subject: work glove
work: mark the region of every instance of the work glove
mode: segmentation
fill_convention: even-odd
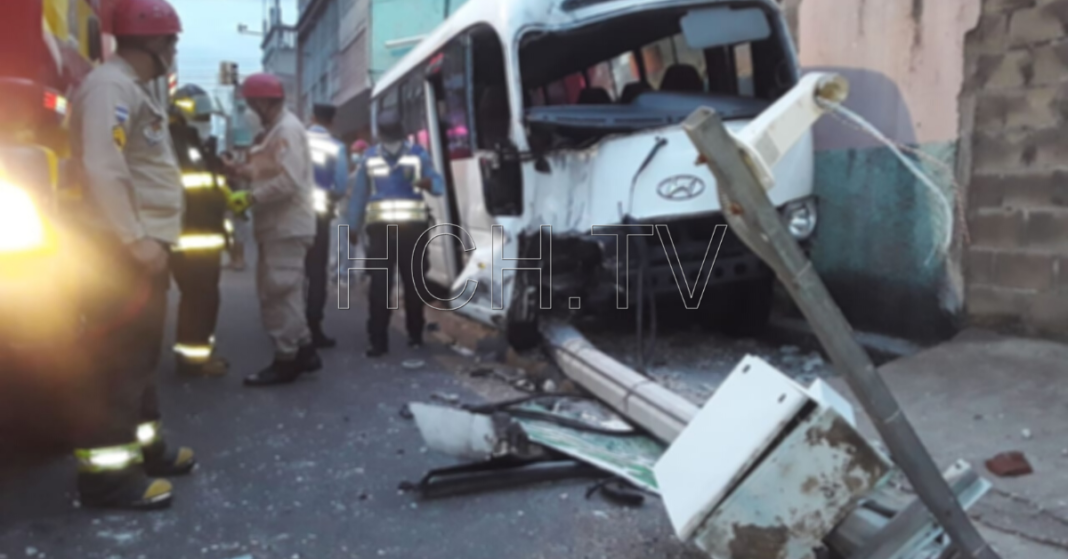
[[[228,198],[228,207],[233,213],[238,215],[243,214],[252,206],[253,200],[250,192],[246,191],[232,192]]]

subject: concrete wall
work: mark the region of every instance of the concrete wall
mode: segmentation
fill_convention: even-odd
[[[982,0],[982,20],[965,45],[967,80],[963,101],[968,119],[963,126],[968,184],[968,217],[970,243],[967,253],[967,314],[976,322],[1018,327],[1028,333],[1065,338],[1068,322],[1068,33],[1068,0]]]
[[[821,222],[812,260],[854,326],[919,339],[936,339],[951,335],[961,303],[963,289],[959,261],[952,252],[931,257],[948,227],[936,198],[896,159],[890,149],[830,116],[817,125],[816,191],[820,198]],[[981,0],[804,0],[785,2],[787,14],[796,13],[801,64],[806,71],[832,71],[845,75],[853,86],[847,106],[867,119],[894,141],[924,154],[923,165],[953,201],[961,194],[953,186],[961,124],[958,100],[964,80],[964,45],[966,33],[978,24]]]

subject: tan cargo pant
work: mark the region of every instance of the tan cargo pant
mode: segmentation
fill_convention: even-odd
[[[313,243],[314,237],[301,237],[258,242],[257,287],[261,308],[261,316],[265,329],[274,342],[276,357],[285,360],[292,359],[302,345],[310,344],[312,339],[306,318],[306,308],[304,288],[306,255]]]

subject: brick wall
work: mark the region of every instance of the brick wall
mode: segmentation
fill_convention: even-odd
[[[970,143],[970,156],[963,173],[968,180],[967,201],[970,241],[966,250],[967,313],[973,322],[1019,328],[1028,333],[1061,338],[1068,337],[1068,0],[984,0],[980,23],[967,37],[965,47],[966,80],[961,104],[973,112],[960,137]]]

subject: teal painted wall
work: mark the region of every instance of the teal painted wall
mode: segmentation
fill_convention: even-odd
[[[385,42],[428,34],[446,18],[446,10],[450,16],[467,0],[372,0],[371,11],[371,78],[376,81],[416,45],[410,45],[392,49],[385,46]]]
[[[885,146],[817,151],[815,189],[819,200],[820,222],[812,253],[813,262],[836,301],[855,328],[886,333],[917,340],[937,340],[953,334],[953,322],[938,300],[946,277],[944,258],[930,255],[945,234],[942,228],[944,211],[932,193]],[[956,156],[956,141],[917,146],[920,150],[946,166],[928,163],[920,165],[947,193],[952,204],[954,199],[952,172]]]

